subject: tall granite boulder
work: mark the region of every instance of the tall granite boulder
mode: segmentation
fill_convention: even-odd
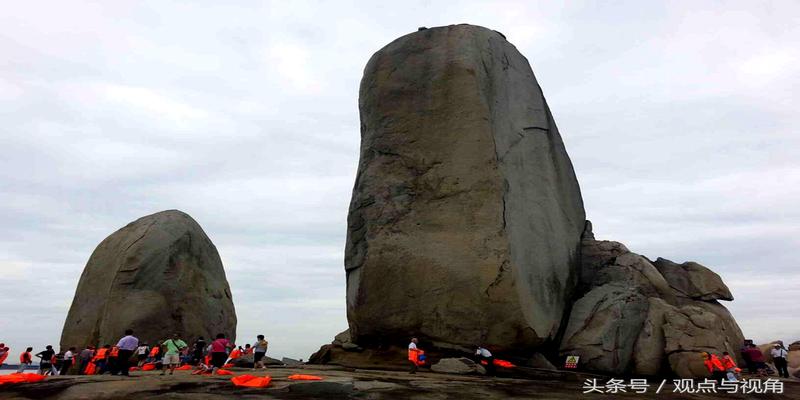
[[[580,260],[579,245],[584,223],[584,210],[578,183],[560,135],[537,81],[526,58],[498,32],[472,25],[453,25],[423,30],[398,38],[373,55],[365,69],[360,89],[361,153],[349,214],[345,264],[347,279],[347,312],[352,340],[360,345],[391,342],[404,343],[411,334],[443,348],[463,349],[481,342],[497,351],[530,349],[556,337],[568,301],[575,287]]]
[[[151,343],[177,332],[185,339],[192,339],[198,336],[211,337],[219,332],[234,337],[236,330],[236,317],[231,294],[220,257],[214,245],[196,221],[186,214],[176,210],[169,210],[140,218],[117,231],[102,241],[92,254],[81,276],[61,337],[61,347],[115,343],[123,334],[125,329],[132,328],[140,339]]]

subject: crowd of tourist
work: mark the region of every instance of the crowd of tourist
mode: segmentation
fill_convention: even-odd
[[[129,328],[115,344],[90,345],[79,350],[74,346],[57,352],[48,344],[44,350],[34,354],[31,346],[20,353],[18,372],[23,372],[31,366],[37,357],[39,363],[38,374],[46,375],[84,374],[88,375],[105,374],[128,376],[132,370],[161,370],[161,374],[173,374],[176,369],[182,366],[190,366],[198,371],[212,373],[240,357],[253,354],[253,369],[265,368],[264,359],[269,345],[264,335],[258,335],[255,342],[244,347],[238,346],[221,333],[208,342],[202,335],[189,345],[176,333],[169,338],[153,343],[141,342]],[[0,342],[0,365],[8,356],[11,350]]]

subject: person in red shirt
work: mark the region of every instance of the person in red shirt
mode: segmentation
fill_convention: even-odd
[[[756,345],[750,344],[748,348],[745,351],[745,353],[749,359],[752,366],[755,371],[761,376],[766,376],[766,369],[767,367],[765,361],[766,361],[763,354]]]
[[[228,351],[232,346],[231,342],[225,338],[225,334],[221,333],[217,335],[215,340],[210,344],[211,350],[211,363],[214,369],[221,369],[228,357]]]
[[[32,358],[32,353],[33,347],[28,347],[24,352],[20,354],[20,364],[17,373],[23,373],[27,367],[31,365],[33,361]]]

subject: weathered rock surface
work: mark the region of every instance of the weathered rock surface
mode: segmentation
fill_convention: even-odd
[[[607,284],[593,289],[574,304],[560,349],[562,354],[577,354],[581,356],[581,364],[587,369],[621,374],[627,372],[630,363],[634,345],[647,313],[648,302],[646,297],[626,285]]]
[[[676,264],[660,258],[656,266],[644,257],[631,252],[621,243],[595,240],[588,222],[581,243],[583,254],[580,291],[569,316],[569,322],[560,346],[560,353],[580,355],[582,366],[593,371],[650,375],[673,373],[683,377],[700,377],[705,375],[690,375],[705,370],[700,352],[707,351],[720,355],[726,351],[738,358],[738,348],[744,340],[741,331],[729,311],[715,299],[733,298],[717,274],[695,263]]]
[[[175,210],[169,210],[143,217],[118,230],[100,243],[91,256],[81,276],[61,337],[61,347],[95,345],[117,342],[127,328],[132,328],[141,340],[153,343],[174,332],[187,339],[199,336],[212,337],[220,332],[234,338],[236,330],[236,317],[231,295],[221,260],[215,246],[202,229],[188,214]]]
[[[648,310],[641,330],[638,335],[633,350],[633,373],[640,375],[657,375],[662,372],[666,356],[665,351],[665,340],[663,328],[666,313],[675,308],[662,299],[652,297],[648,299]]]
[[[694,262],[686,262],[682,264],[678,264],[662,258],[658,258],[654,263],[655,266],[661,273],[673,289],[681,296],[699,300],[723,300],[732,301],[733,297],[729,289],[718,275],[706,267]]]
[[[464,357],[459,358],[443,358],[431,366],[432,371],[441,373],[462,374],[470,374],[478,372],[476,368],[477,364],[472,360]]]
[[[787,348],[789,351],[798,350],[800,350],[800,341],[796,341],[789,345]]]
[[[545,356],[540,353],[535,353],[525,362],[525,366],[532,368],[551,370],[558,370]]]
[[[361,154],[349,215],[345,259],[348,319],[353,342],[365,347],[380,342],[404,343],[414,334],[443,347],[467,349],[479,342],[501,351],[529,349],[555,337],[575,282],[579,259],[579,243],[584,224],[583,204],[575,174],[553,118],[527,60],[499,33],[477,26],[457,25],[422,30],[399,38],[376,53],[367,64],[361,84],[359,107],[361,114]]]

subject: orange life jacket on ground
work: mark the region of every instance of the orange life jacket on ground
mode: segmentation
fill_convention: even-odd
[[[252,375],[242,375],[231,378],[231,382],[236,386],[251,387],[266,387],[270,385],[271,380],[270,376],[257,377]]]
[[[117,346],[113,346],[111,349],[109,356],[110,357],[114,357],[114,358],[118,357],[119,349]]]
[[[714,373],[712,372],[719,371],[725,371],[725,369],[717,356],[712,354],[710,359],[706,359],[705,358],[704,363],[709,372]]]
[[[737,366],[735,362],[730,355],[726,355],[728,356],[723,356],[722,360],[722,364],[726,371],[733,368],[736,368]]]

